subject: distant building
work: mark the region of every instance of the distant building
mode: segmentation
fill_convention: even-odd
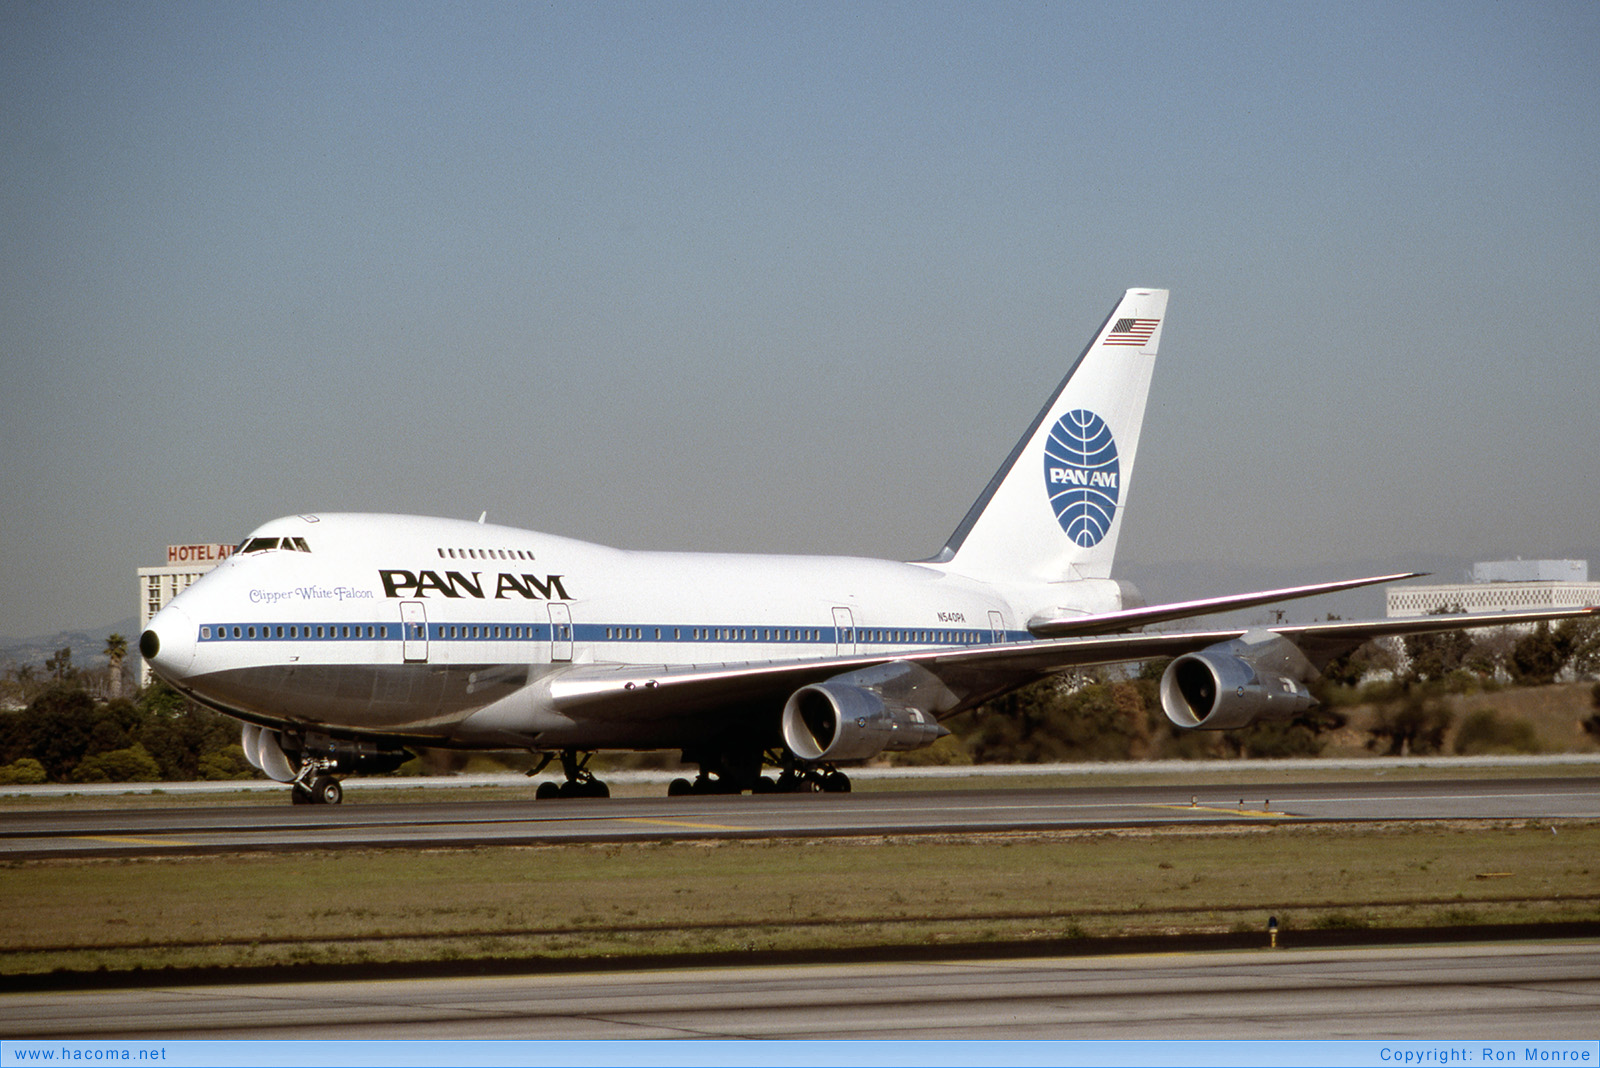
[[[139,634],[143,633],[152,617],[176,596],[232,554],[235,546],[218,543],[167,546],[166,566],[138,568],[140,616]],[[151,680],[148,665],[140,658],[140,686],[148,685]],[[137,637],[132,645],[137,647]]]
[[[1587,560],[1518,560],[1482,562],[1474,564],[1469,574],[1469,581],[1474,584],[1491,583],[1505,583],[1554,582],[1588,584]]]
[[[1387,593],[1387,615],[1392,618],[1408,618],[1430,614],[1445,609],[1478,612],[1572,608],[1600,605],[1600,583],[1589,583],[1587,560],[1519,560],[1477,562],[1470,570],[1467,583],[1442,585],[1405,585],[1390,588]]]

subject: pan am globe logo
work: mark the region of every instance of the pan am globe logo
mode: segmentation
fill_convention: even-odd
[[[1045,447],[1044,470],[1046,486],[1055,516],[1062,529],[1078,546],[1087,548],[1098,544],[1108,532],[1114,518],[1120,495],[1119,459],[1113,435],[1103,419],[1088,410],[1080,409],[1066,413],[1054,426]]]

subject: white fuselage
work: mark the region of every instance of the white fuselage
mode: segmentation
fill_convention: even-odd
[[[162,646],[151,662],[158,674],[213,707],[263,725],[373,734],[450,744],[674,745],[657,724],[543,718],[524,698],[521,725],[498,720],[486,734],[472,715],[570,665],[663,665],[744,664],[855,656],[885,657],[909,651],[1029,640],[1024,624],[1040,608],[1101,612],[1121,607],[1115,583],[1088,581],[1005,589],[948,571],[943,565],[832,557],[633,552],[496,525],[407,516],[337,514],[277,519],[254,532],[231,558],[201,580],[151,622]]]

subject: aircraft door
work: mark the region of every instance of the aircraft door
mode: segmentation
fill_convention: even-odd
[[[990,623],[991,635],[991,643],[996,644],[1003,644],[1006,640],[1005,627],[1002,614],[998,611],[991,610],[988,614]]]
[[[841,655],[853,655],[856,647],[854,626],[851,610],[846,607],[834,607],[832,611],[835,625],[836,639],[836,654]]]
[[[573,652],[573,631],[569,607],[564,603],[550,602],[548,606],[551,624],[551,662],[567,662],[572,660]]]
[[[403,645],[403,660],[409,663],[428,661],[428,645],[427,626],[424,603],[418,601],[405,601],[400,604]]]

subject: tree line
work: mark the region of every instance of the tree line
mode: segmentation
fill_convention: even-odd
[[[77,783],[253,778],[257,774],[244,758],[238,722],[191,703],[163,683],[155,682],[130,697],[122,696],[122,668],[127,646],[117,634],[108,639],[109,685],[101,672],[74,666],[70,649],[62,649],[46,660],[43,672],[24,666],[8,666],[2,677],[7,702],[24,707],[0,714],[0,784]]]
[[[1228,732],[1187,731],[1170,724],[1160,706],[1159,681],[1168,661],[1150,661],[1132,676],[1112,669],[1046,679],[991,701],[948,722],[953,735],[927,750],[898,755],[897,763],[1033,763],[1253,757],[1315,757],[1323,751],[1332,732],[1349,727],[1348,709],[1370,704],[1376,711],[1365,731],[1367,749],[1389,756],[1443,753],[1452,728],[1455,753],[1537,752],[1532,724],[1508,721],[1489,708],[1470,713],[1457,727],[1450,696],[1510,686],[1544,686],[1562,679],[1575,681],[1600,674],[1600,621],[1566,620],[1553,627],[1545,623],[1521,633],[1512,628],[1434,634],[1370,642],[1330,664],[1311,688],[1318,705],[1288,721],[1262,723]],[[1593,686],[1584,730],[1600,741],[1600,685]]]

